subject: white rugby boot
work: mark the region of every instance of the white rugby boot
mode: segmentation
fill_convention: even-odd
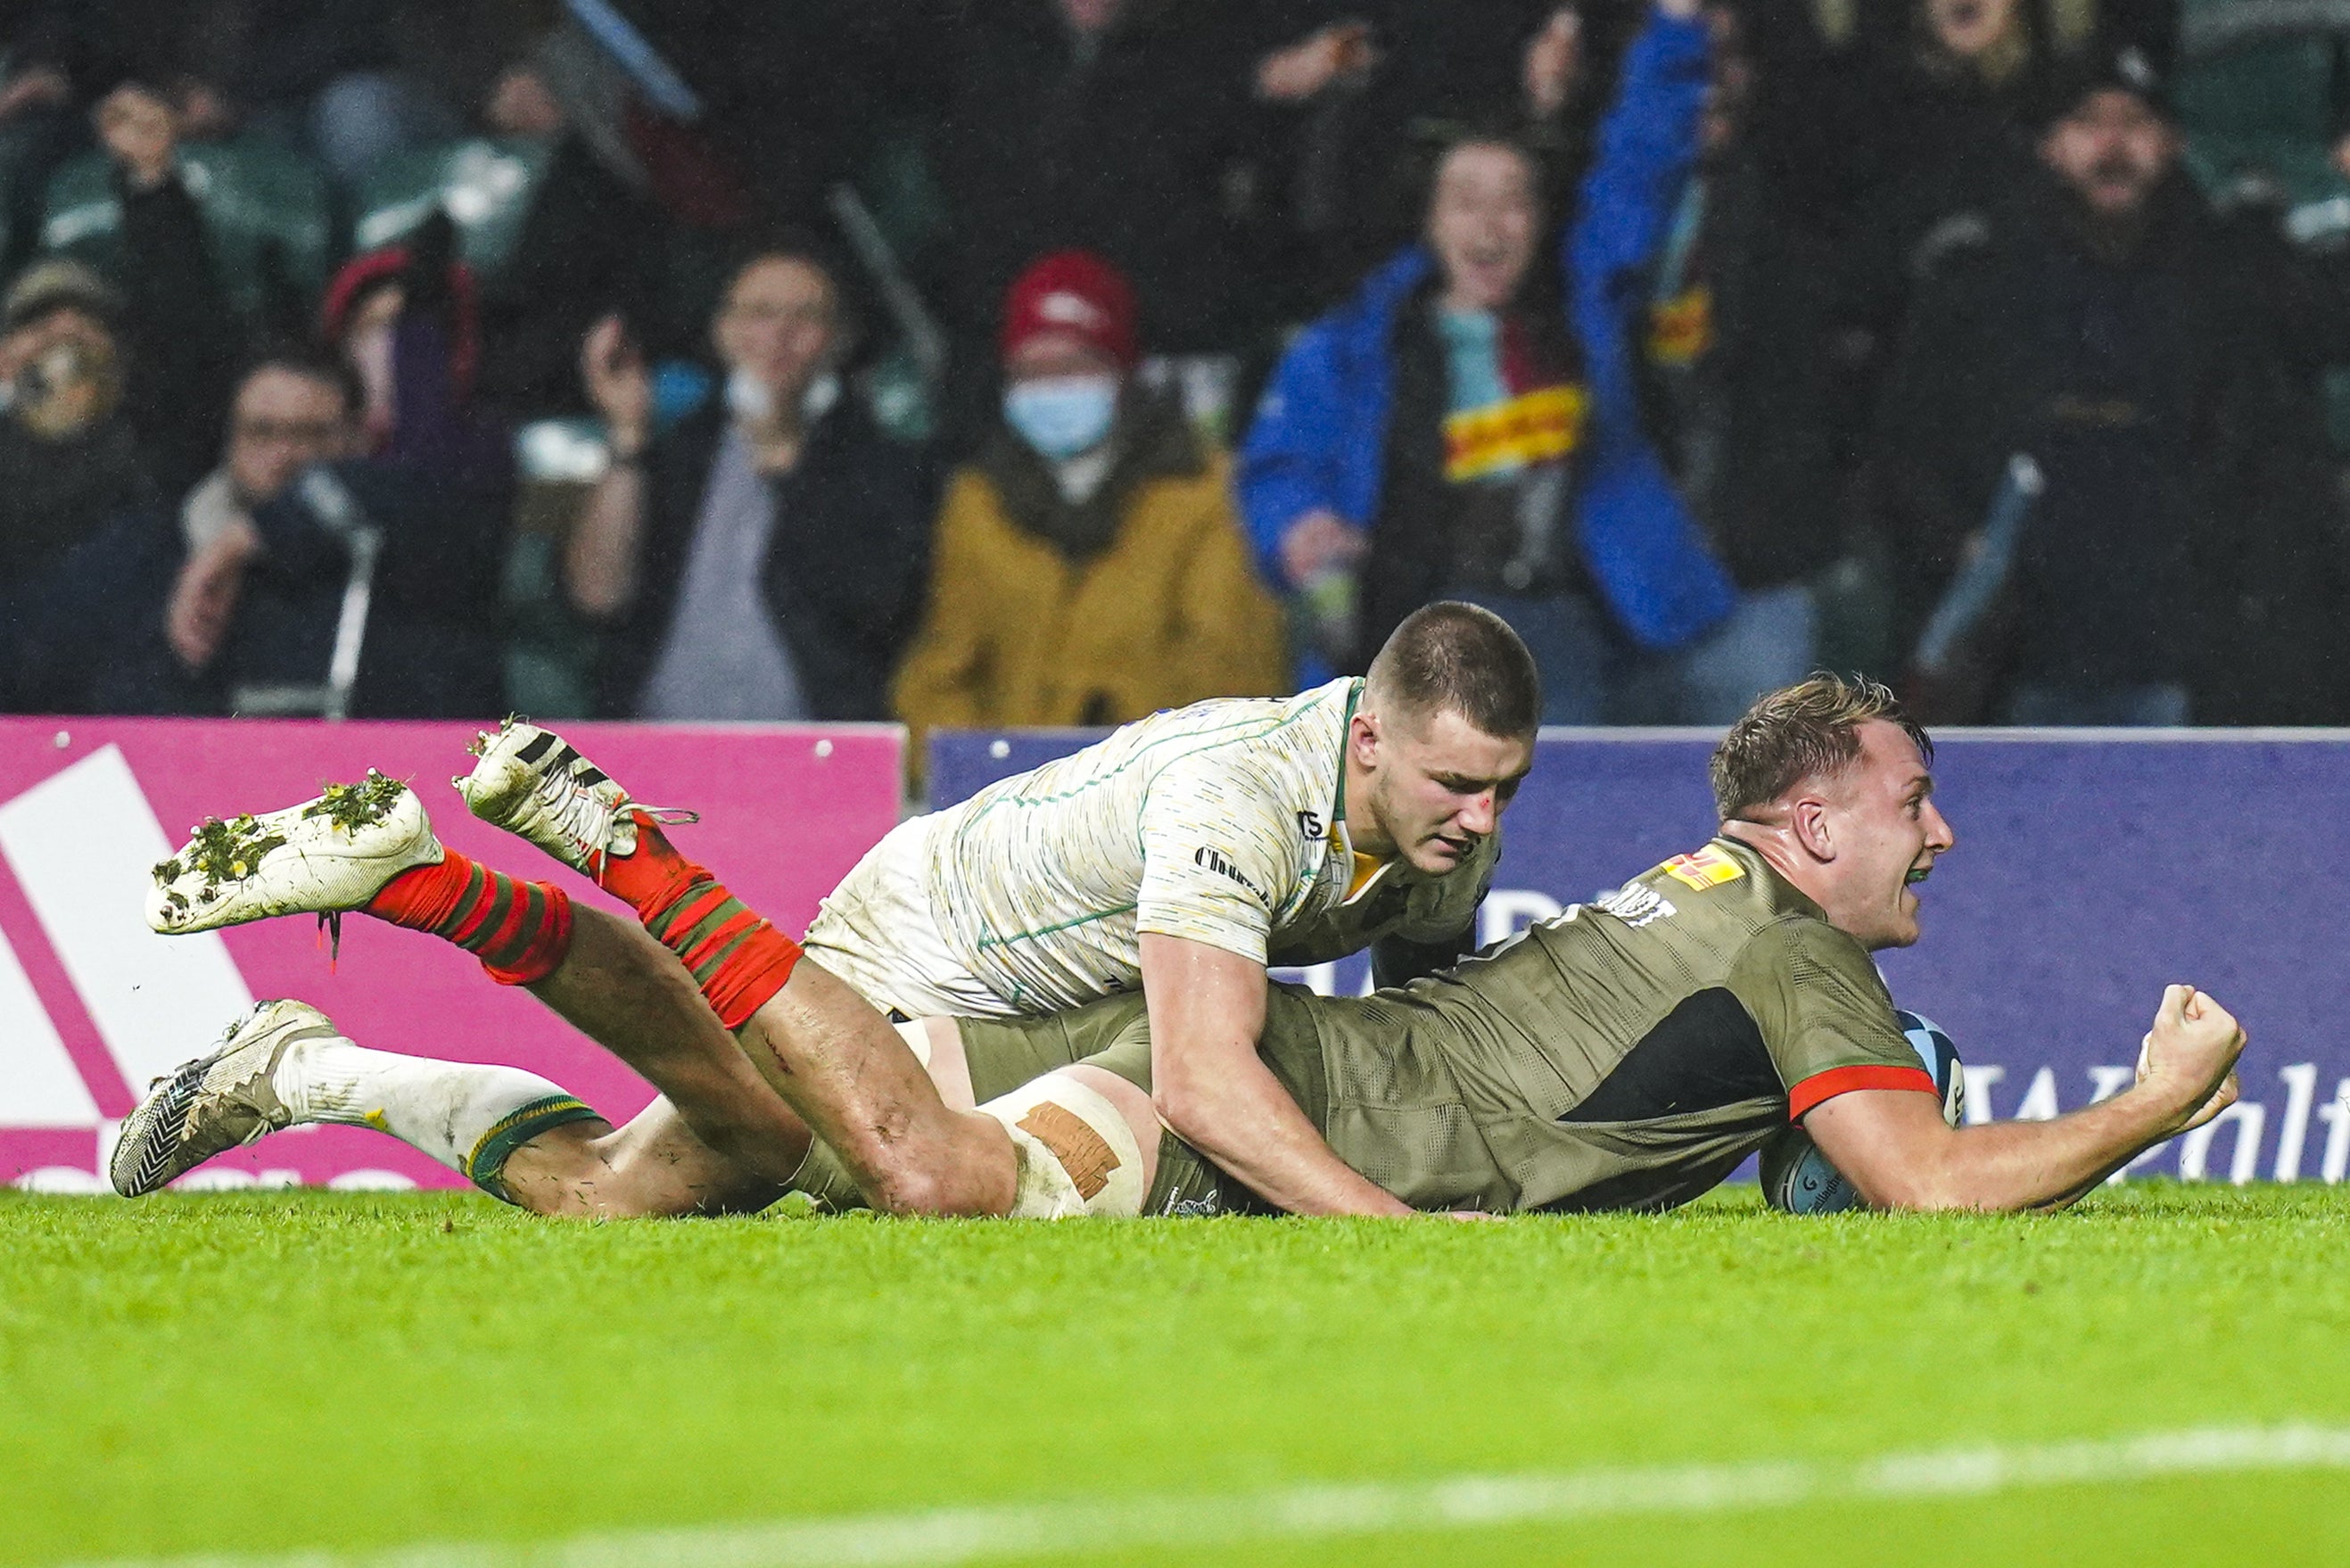
[[[209,820],[195,829],[189,844],[155,867],[146,911],[151,928],[166,935],[204,931],[282,915],[307,912],[328,918],[363,907],[394,877],[415,867],[440,863],[446,857],[420,800],[406,784],[372,771],[359,784],[328,785],[319,798],[263,815]]]
[[[291,1125],[296,1117],[275,1088],[274,1076],[286,1051],[303,1041],[337,1036],[333,1024],[316,1009],[295,1000],[264,1002],[231,1026],[216,1051],[185,1064],[170,1076],[157,1079],[124,1123],[109,1168],[114,1189],[127,1198],[150,1194],[217,1155]]]
[[[475,816],[518,836],[599,884],[607,857],[633,855],[638,845],[638,816],[670,825],[698,821],[695,812],[642,805],[633,801],[627,790],[552,731],[510,717],[495,734],[479,733],[473,748],[479,760],[471,774],[452,781]]]

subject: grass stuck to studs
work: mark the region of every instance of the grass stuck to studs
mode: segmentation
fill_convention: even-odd
[[[174,909],[184,911],[191,902],[185,893],[172,887],[192,870],[202,877],[201,895],[209,899],[224,884],[244,879],[268,853],[288,843],[286,836],[251,814],[227,818],[209,818],[192,830],[191,841],[179,856],[155,865],[151,872]],[[385,819],[408,786],[372,769],[358,783],[324,783],[319,797],[299,809],[301,819],[326,818],[348,835]]]
[[[232,1554],[275,1565],[435,1543],[476,1547],[471,1564],[769,1563],[808,1562],[1855,1563],[2350,1562],[2350,1203],[2334,1189],[2147,1187],[2104,1192],[2072,1214],[2041,1218],[1774,1215],[1737,1191],[1674,1214],[1454,1224],[1225,1220],[1051,1225],[783,1218],[591,1225],[541,1223],[471,1195],[172,1194],[137,1203],[0,1195],[0,1564]]]
[[[243,879],[265,855],[288,842],[284,835],[267,829],[251,814],[227,819],[209,818],[192,830],[191,841],[179,857],[159,864],[151,869],[158,883],[168,887],[192,869],[203,878],[202,892],[208,898],[224,883]],[[185,908],[187,899],[175,890],[170,897],[175,907]]]
[[[305,819],[326,817],[347,834],[384,820],[408,788],[404,784],[370,768],[364,779],[355,784],[324,784],[320,796],[301,810]]]

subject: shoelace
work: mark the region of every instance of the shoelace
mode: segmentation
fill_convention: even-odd
[[[615,800],[603,797],[594,786],[583,784],[567,768],[542,774],[534,786],[534,794],[560,832],[598,865],[608,855],[614,822],[622,811],[630,811],[652,822],[667,826],[692,824],[701,820],[696,811],[637,804],[621,792]]]
[[[567,767],[542,774],[533,785],[536,806],[582,855],[600,855],[607,850],[614,819],[620,805],[627,804],[625,794],[616,801],[600,800],[590,786],[580,785]]]

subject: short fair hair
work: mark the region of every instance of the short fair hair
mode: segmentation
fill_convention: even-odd
[[[1437,601],[1412,612],[1397,627],[1370,664],[1367,680],[1367,705],[1376,711],[1399,716],[1455,711],[1480,732],[1503,739],[1532,735],[1539,727],[1542,710],[1539,678],[1533,657],[1516,633],[1500,617],[1478,606],[1460,601]]]
[[[1923,759],[1931,760],[1934,746],[1927,732],[1906,713],[1894,693],[1883,684],[1857,676],[1848,679],[1823,671],[1799,683],[1762,694],[1732,726],[1711,755],[1709,772],[1721,821],[1738,821],[1758,807],[1777,800],[1809,778],[1833,778],[1852,765],[1861,754],[1860,727],[1879,721],[1898,724],[1914,740]]]

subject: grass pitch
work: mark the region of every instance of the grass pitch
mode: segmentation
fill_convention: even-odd
[[[2329,1189],[2123,1189],[2058,1218],[1778,1217],[1737,1196],[1670,1215],[1475,1224],[1226,1220],[1048,1225],[790,1219],[588,1226],[535,1222],[474,1196],[170,1195],[136,1203],[0,1195],[0,1563],[567,1541],[582,1535],[1046,1500],[1247,1494],[1317,1480],[1409,1484],[1461,1475],[1793,1459],[1830,1464],[1950,1446],[2035,1444],[2238,1424],[2350,1427],[2350,1200]],[[1829,1501],[1457,1530],[1327,1534],[1199,1549],[1145,1544],[1036,1560],[1107,1563],[1802,1564],[2337,1563],[2350,1561],[2350,1470],[2303,1469],[2074,1484],[1938,1500]]]

